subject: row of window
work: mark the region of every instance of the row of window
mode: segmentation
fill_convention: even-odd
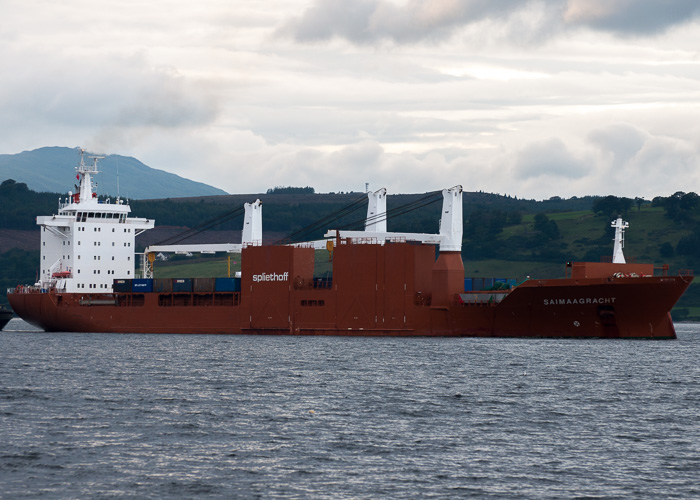
[[[70,260],[70,254],[66,255],[64,255],[61,257],[65,260]],[[101,260],[101,256],[93,256],[94,261],[95,260]],[[46,260],[46,255],[44,255],[43,257],[42,255],[42,260]],[[131,261],[131,257],[127,256],[127,261]],[[113,255],[111,258],[112,262],[113,260],[114,262],[115,258]],[[78,260],[80,260],[82,255],[78,255]]]
[[[99,284],[99,286],[98,288],[98,284],[88,284],[88,288],[92,289],[100,288],[102,288],[106,289],[110,287],[106,284]],[[82,284],[77,284],[77,288],[82,289],[86,288],[84,283]]]
[[[94,246],[101,246],[101,241],[95,241],[93,242]],[[131,242],[124,242],[123,245],[125,247],[129,247],[131,246]],[[42,246],[46,247],[46,241],[44,241],[43,243],[42,241]],[[81,241],[79,240],[77,245],[81,245]],[[63,245],[65,246],[67,241],[63,241]],[[112,246],[115,246],[115,242],[112,242]],[[70,241],[67,242],[68,246],[70,246]]]
[[[77,229],[79,231],[85,231],[86,228],[83,226],[78,226]],[[101,232],[101,227],[94,227],[93,230],[95,232]],[[129,228],[125,228],[123,229],[124,233],[131,233],[131,229]],[[112,228],[112,232],[115,232],[115,228]]]
[[[107,270],[107,274],[113,275],[115,274],[115,270]],[[93,270],[93,274],[101,274],[101,270],[97,269],[98,270]],[[78,268],[77,271],[78,274],[80,274],[82,269]],[[130,275],[130,270],[127,270],[127,275]],[[43,271],[46,273],[48,273],[48,271]]]
[[[78,212],[76,216],[76,222],[85,222],[89,219],[118,219],[119,222],[122,223],[126,221],[127,216],[128,215],[124,214],[105,212]]]
[[[101,241],[94,241],[93,244],[95,246],[101,246]],[[125,247],[131,247],[131,242],[124,242],[123,245]],[[79,245],[81,245],[81,241],[79,239],[78,244]],[[115,242],[112,242],[112,246],[115,246]]]

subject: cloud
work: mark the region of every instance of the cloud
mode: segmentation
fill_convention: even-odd
[[[387,40],[397,43],[413,43],[425,40],[444,40],[455,34],[457,30],[489,20],[497,25],[506,26],[505,35],[511,38],[520,38],[524,32],[532,32],[524,38],[535,39],[553,32],[582,27],[620,35],[647,35],[665,31],[669,27],[691,21],[700,14],[700,4],[695,0],[679,0],[672,2],[661,2],[657,0],[528,0],[409,0],[401,5],[389,0],[362,0],[349,2],[342,0],[317,0],[300,15],[285,22],[278,32],[303,43],[341,38],[360,45]],[[494,27],[490,26],[490,32],[497,32]]]
[[[446,38],[457,27],[484,19],[507,14],[522,5],[521,0],[446,0],[438,1],[410,0],[404,5],[399,5],[387,0],[362,0],[355,2],[349,2],[342,0],[317,0],[301,16],[289,21],[280,29],[280,33],[293,36],[297,41],[308,41],[325,40],[335,37],[344,38],[356,43],[369,43],[385,39],[389,39],[398,42],[413,42],[430,38]]]
[[[586,161],[576,157],[570,152],[562,140],[555,138],[532,144],[519,153],[514,169],[516,178],[525,179],[544,177],[555,177],[567,179],[579,179],[587,175],[590,169]]]
[[[356,0],[273,0],[269,2],[205,0],[196,8],[187,3],[102,4],[80,0],[48,3],[38,10],[26,2],[11,0],[0,30],[0,65],[5,69],[0,94],[0,152],[14,152],[49,145],[81,145],[97,151],[130,155],[149,165],[235,192],[260,192],[276,185],[311,185],[321,192],[363,190],[365,182],[397,192],[422,192],[462,183],[466,189],[536,197],[606,194],[652,196],[700,187],[700,136],[697,49],[700,39],[695,2],[636,0]]]
[[[97,151],[112,152],[132,145],[161,129],[181,129],[206,126],[216,119],[220,111],[217,92],[213,84],[186,78],[169,68],[154,66],[138,54],[130,56],[104,55],[86,55],[79,57],[71,54],[37,53],[30,50],[26,56],[31,62],[32,71],[8,71],[3,78],[3,87],[0,91],[0,113],[15,124],[13,134],[22,133],[40,137],[56,136],[58,130],[63,137],[69,137],[64,144],[55,139],[52,144],[71,145],[79,144]],[[6,54],[0,56],[0,65],[17,68],[23,65]],[[54,130],[49,133],[43,130],[44,126]],[[48,145],[42,141],[36,145]]]
[[[676,0],[669,2],[654,0],[569,0],[563,18],[566,23],[574,26],[581,25],[600,31],[606,31],[620,34],[643,35],[661,32],[672,26],[684,23],[697,17],[700,12],[700,4],[695,0]]]
[[[591,131],[588,137],[590,141],[598,146],[602,152],[612,155],[613,159],[614,167],[619,167],[629,162],[643,147],[647,138],[647,134],[632,126],[625,124],[616,124]]]

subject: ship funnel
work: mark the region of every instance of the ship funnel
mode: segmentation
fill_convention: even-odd
[[[440,229],[440,235],[442,239],[440,246],[440,252],[461,252],[462,245],[463,231],[462,186],[460,185],[447,189],[443,190],[443,202]]]
[[[262,202],[258,199],[253,203],[244,203],[244,209],[245,213],[244,218],[244,223],[242,233],[242,245],[262,245]]]
[[[625,264],[626,262],[623,252],[624,244],[624,230],[629,227],[629,223],[622,220],[622,218],[618,218],[614,221],[612,221],[611,226],[615,228],[614,247],[613,254],[613,258],[612,262],[619,264]]]
[[[365,226],[365,231],[370,232],[387,232],[386,211],[386,195],[387,189],[383,188],[374,192],[367,192],[369,200],[367,214],[367,218]]]

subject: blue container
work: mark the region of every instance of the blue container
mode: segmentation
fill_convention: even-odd
[[[482,290],[488,290],[493,289],[494,283],[494,278],[484,278],[484,282]]]
[[[153,291],[153,279],[145,279],[132,279],[132,292],[138,292],[149,293]]]
[[[241,278],[216,278],[215,287],[216,292],[241,292]]]
[[[172,282],[173,286],[173,292],[192,292],[192,278],[173,278]]]
[[[113,279],[113,292],[121,292],[123,293],[132,291],[132,279]]]
[[[484,279],[482,278],[473,278],[473,290],[475,291],[479,291],[484,290]]]
[[[465,278],[464,283],[464,291],[473,291],[473,282],[472,278]]]

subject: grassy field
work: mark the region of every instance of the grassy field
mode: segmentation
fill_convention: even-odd
[[[229,260],[227,257],[216,256],[210,257],[183,259],[162,262],[157,260],[154,265],[154,277],[159,278],[196,277],[225,277],[229,276]],[[230,275],[235,277],[235,273],[241,270],[240,261],[241,263],[240,254],[231,254],[230,259]]]
[[[503,278],[514,278],[520,281],[528,276],[532,278],[549,278],[564,277],[565,263],[558,264],[530,261],[508,261],[491,259],[493,260],[479,260],[473,261],[469,260],[464,262],[465,272],[465,277],[471,277],[488,278],[492,277]]]
[[[166,261],[156,261],[154,265],[154,278],[199,277],[225,277],[229,276],[229,269],[231,277],[235,276],[235,273],[241,271],[241,254],[230,254],[230,259],[226,256],[221,256],[182,258]],[[316,276],[321,276],[330,271],[331,265],[328,260],[328,253],[324,250],[316,251],[315,266],[315,272]]]
[[[690,232],[690,228],[676,224],[665,215],[662,208],[644,204],[639,212],[635,207],[623,218],[630,226],[625,233],[625,245],[624,252],[628,261],[645,262],[659,264],[668,263],[672,270],[690,267],[685,258],[679,256],[661,257],[660,250],[662,244],[668,242],[675,248],[681,238]],[[573,257],[585,255],[592,247],[599,247],[607,251],[601,256],[612,256],[613,240],[613,233],[605,234],[612,220],[608,217],[596,215],[589,211],[548,213],[549,218],[556,221],[562,238],[552,243],[564,247],[564,253]],[[523,235],[532,230],[534,216],[523,216],[522,224],[507,228],[503,236]]]

